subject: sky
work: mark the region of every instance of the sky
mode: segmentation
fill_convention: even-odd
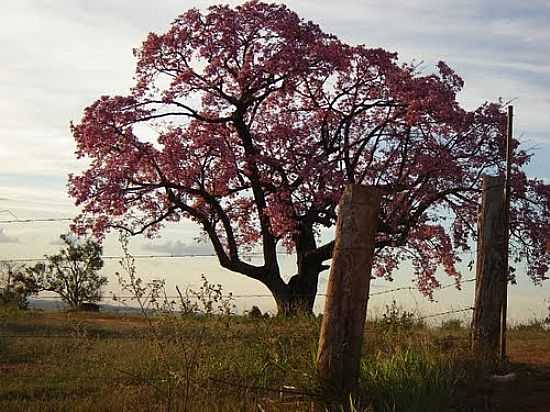
[[[175,17],[192,7],[204,8],[217,2],[193,0],[136,1],[129,0],[19,0],[3,2],[0,26],[0,220],[69,217],[78,212],[66,193],[66,175],[84,170],[85,162],[76,160],[68,122],[79,120],[85,107],[102,95],[128,94],[136,64],[131,50],[139,46],[149,32],[164,32]],[[346,42],[397,51],[402,62],[418,61],[428,70],[443,59],[465,79],[465,86],[459,101],[472,110],[487,100],[512,100],[515,107],[515,133],[525,146],[534,150],[535,155],[527,174],[550,180],[550,69],[550,0],[513,1],[509,0],[338,0],[290,0],[285,3],[303,18],[318,23],[324,31],[333,33]],[[197,286],[201,272],[236,294],[267,292],[258,282],[221,270],[213,258],[188,258],[185,262],[173,260],[142,261],[140,268],[146,277],[166,277],[169,284]],[[0,224],[0,259],[39,257],[59,249],[58,235],[67,231],[67,223]],[[135,254],[203,254],[206,246],[194,242],[199,230],[190,222],[166,227],[159,240],[132,239],[131,248]],[[535,287],[522,277],[510,293],[510,312],[513,319],[526,319],[543,315],[550,296],[550,285]],[[396,296],[400,301],[429,312],[452,306],[470,305],[474,296],[467,285],[462,292],[447,289],[441,296],[442,303],[429,303],[414,293]],[[390,288],[410,284],[411,280],[404,269],[393,284],[376,280],[374,288]],[[106,240],[105,253],[109,255],[121,254],[116,237]],[[282,267],[291,275],[294,263],[292,256],[283,257]],[[108,262],[105,271],[110,278],[117,269],[116,262]],[[259,306],[270,311],[273,301],[267,297]],[[325,274],[319,287],[323,291]],[[225,1],[234,5],[239,1]]]

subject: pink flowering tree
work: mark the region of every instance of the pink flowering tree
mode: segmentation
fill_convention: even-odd
[[[414,66],[398,64],[397,55],[380,49],[346,45],[311,22],[305,22],[284,6],[251,1],[236,7],[213,6],[205,14],[193,9],[178,17],[164,35],[151,33],[137,51],[136,85],[127,96],[103,96],[85,110],[82,120],[71,128],[77,144],[77,156],[89,159],[90,165],[81,175],[70,176],[69,191],[83,211],[75,224],[76,231],[91,231],[99,238],[113,228],[154,237],[164,223],[190,219],[201,226],[223,267],[262,282],[272,293],[280,313],[287,314],[301,310],[312,311],[319,275],[332,255],[333,242],[320,244],[320,230],[335,225],[337,204],[345,183],[375,185],[384,193],[377,240],[375,275],[390,278],[402,261],[411,262],[419,289],[428,295],[439,284],[435,274],[439,267],[460,283],[459,264],[461,253],[468,250],[474,235],[482,174],[503,172],[505,117],[500,103],[486,103],[473,112],[462,109],[456,99],[463,80],[441,61],[433,74],[420,74]],[[531,157],[516,144],[513,171],[513,256],[526,262],[529,276],[537,282],[545,278],[549,261],[545,235],[550,232],[550,188],[541,181],[528,179],[521,169]],[[281,246],[297,254],[296,274],[281,274],[277,252]],[[242,257],[249,251],[262,251],[263,264],[255,266]]]

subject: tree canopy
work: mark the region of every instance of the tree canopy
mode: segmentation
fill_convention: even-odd
[[[101,300],[101,288],[107,284],[108,279],[98,273],[103,266],[102,249],[100,244],[90,239],[82,241],[70,235],[60,235],[61,239],[65,245],[56,255],[45,255],[45,263],[41,262],[26,270],[38,291],[49,291],[57,293],[72,309],[81,309],[85,303],[97,302]]]
[[[27,309],[29,303],[28,298],[32,295],[38,293],[38,286],[34,281],[33,277],[29,275],[25,266],[12,261],[2,261],[0,264],[0,306],[9,306],[11,305],[19,309]]]
[[[474,111],[464,109],[456,99],[464,81],[442,61],[432,73],[423,73],[415,65],[399,63],[396,53],[360,45],[349,45],[322,31],[318,25],[303,20],[285,6],[251,1],[236,7],[212,6],[205,13],[193,8],[175,19],[165,34],[150,33],[141,47],[133,51],[137,59],[136,84],[127,96],[104,96],[85,109],[82,121],[71,126],[77,145],[77,156],[89,159],[91,164],[82,174],[70,176],[69,191],[84,213],[76,221],[76,231],[92,230],[99,238],[112,228],[123,228],[132,233],[154,236],[164,223],[190,219],[198,223],[210,240],[221,266],[261,281],[273,292],[280,311],[287,312],[299,305],[311,309],[324,262],[331,258],[333,242],[320,244],[319,230],[335,224],[337,203],[346,182],[374,185],[384,193],[376,245],[375,275],[390,277],[404,259],[412,262],[419,289],[428,294],[439,284],[435,271],[440,267],[459,281],[460,253],[468,249],[475,234],[481,175],[504,172],[505,120],[502,102],[486,102]],[[540,180],[528,178],[523,170],[530,157],[515,140],[512,180],[513,207],[511,218],[513,233],[512,251],[515,258],[525,260],[529,277],[538,282],[546,277],[550,255],[544,246],[550,229],[550,187]],[[297,273],[286,283],[280,271],[276,253],[280,244],[297,254]],[[259,266],[242,259],[243,251],[262,250],[264,262]]]

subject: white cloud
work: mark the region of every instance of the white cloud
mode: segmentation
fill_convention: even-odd
[[[162,243],[147,243],[141,246],[143,250],[165,254],[175,256],[200,255],[213,255],[214,253],[212,246],[207,243],[188,243],[177,240],[178,241],[169,241]]]
[[[68,128],[69,121],[80,119],[83,108],[102,94],[125,94],[131,86],[135,62],[130,50],[142,42],[148,31],[163,32],[177,15],[192,7],[204,8],[220,2],[213,0],[197,0],[185,3],[175,0],[167,0],[160,3],[137,2],[130,0],[110,1],[62,0],[20,1],[3,4],[0,34],[3,62],[0,68],[0,115],[3,120],[0,126],[0,175],[14,175],[14,186],[21,186],[15,176],[66,176],[67,172],[83,170],[84,164],[74,159],[74,144]],[[462,99],[471,108],[487,99],[519,97],[517,123],[520,133],[527,135],[534,129],[540,137],[550,128],[547,120],[550,104],[545,92],[550,86],[549,80],[550,54],[547,47],[550,36],[548,0],[533,0],[529,2],[458,0],[419,0],[415,2],[363,0],[343,0],[336,3],[310,0],[287,0],[287,5],[305,18],[319,23],[324,30],[335,33],[346,41],[397,50],[404,60],[416,59],[425,61],[428,68],[439,59],[445,59],[465,78],[466,86]],[[239,0],[226,2],[233,5],[243,3]]]
[[[19,239],[16,237],[10,236],[5,233],[4,228],[0,228],[0,243],[20,243]]]
[[[506,19],[494,21],[490,26],[491,29],[494,34],[508,38],[508,40],[525,42],[529,44],[533,42],[550,42],[550,27],[547,22]]]
[[[78,121],[84,108],[103,94],[125,94],[131,86],[135,62],[131,52],[133,47],[139,46],[149,31],[163,32],[177,15],[192,7],[202,8],[222,1],[210,0],[143,2],[132,0],[19,0],[4,3],[0,15],[0,48],[2,52],[0,75],[0,195],[18,217],[70,217],[78,212],[66,193],[66,176],[68,172],[84,170],[85,164],[74,159],[74,143],[67,124],[72,120]],[[414,59],[425,61],[427,69],[440,59],[445,60],[464,77],[466,84],[461,100],[470,109],[489,99],[516,97],[516,133],[548,148],[550,141],[550,100],[547,96],[550,85],[550,25],[550,2],[546,0],[530,0],[526,2],[507,0],[417,0],[410,2],[399,0],[342,0],[335,2],[312,0],[286,0],[286,4],[304,18],[319,23],[323,30],[334,33],[347,42],[398,51],[403,61]],[[38,256],[57,245],[50,244],[54,237],[66,231],[67,223],[57,224],[29,225],[10,229],[9,236],[0,228],[0,239],[22,240],[18,243],[4,244],[2,254]],[[188,221],[178,224],[170,224],[162,232],[164,243],[138,241],[138,247],[156,254],[211,254],[210,245],[192,243],[199,227]],[[550,170],[542,156],[535,156],[536,174],[550,177]],[[295,257],[288,257],[284,271],[291,275],[295,269]],[[234,286],[243,278],[220,271],[220,281],[227,275]],[[205,259],[190,259],[198,262],[192,268],[197,274],[204,270]],[[179,263],[174,259],[164,264],[168,272]],[[112,236],[107,243],[115,251],[116,242]],[[219,270],[213,258],[210,271]],[[243,3],[236,0],[224,1],[233,5]],[[150,270],[158,270],[156,261]]]

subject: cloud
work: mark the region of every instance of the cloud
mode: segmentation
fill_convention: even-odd
[[[8,236],[5,232],[3,228],[0,228],[0,243],[20,243],[19,239],[15,237]]]
[[[177,241],[168,241],[160,244],[152,243],[148,243],[142,246],[142,250],[176,256],[199,255],[211,255],[215,253],[211,245],[204,243],[185,243],[187,242]]]
[[[126,94],[133,83],[135,60],[130,50],[140,45],[149,31],[164,32],[175,17],[191,7],[206,8],[220,0],[166,0],[156,3],[131,0],[40,0],[20,0],[3,4],[4,30],[0,31],[0,45],[4,60],[0,68],[0,89],[4,92],[0,102],[0,177],[1,195],[17,215],[28,217],[66,217],[79,212],[66,192],[66,173],[82,171],[87,165],[74,157],[75,144],[68,128],[69,120],[78,121],[84,108],[102,95]],[[273,0],[287,5],[305,19],[319,23],[324,31],[333,33],[346,42],[398,51],[402,61],[423,60],[428,72],[439,59],[447,61],[464,78],[466,85],[459,99],[470,110],[487,100],[517,98],[516,105],[516,136],[529,145],[541,145],[528,169],[529,175],[550,177],[550,170],[545,160],[550,154],[549,99],[546,92],[550,87],[550,56],[548,52],[550,8],[550,0],[483,0],[416,0],[410,3],[399,0],[342,0],[338,2],[311,0]],[[168,238],[184,240],[161,243],[151,242],[143,248],[155,254],[211,254],[213,249],[204,244],[196,244],[191,240],[196,233],[189,228],[194,224],[188,222],[170,225],[162,234]],[[44,246],[65,229],[68,222],[40,226]],[[0,231],[0,242],[13,238]],[[224,0],[226,4],[239,5],[241,0]]]

